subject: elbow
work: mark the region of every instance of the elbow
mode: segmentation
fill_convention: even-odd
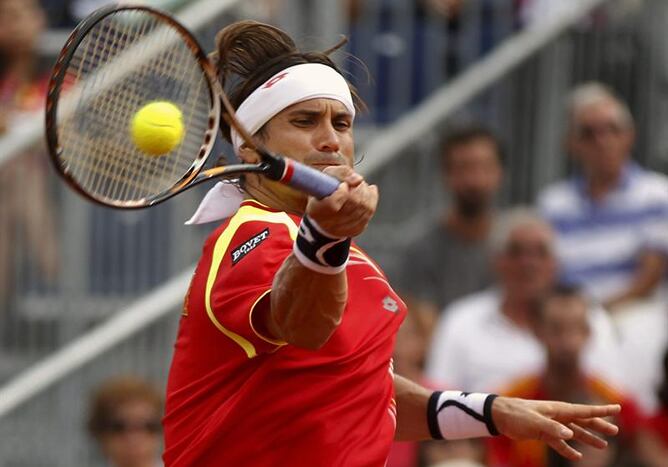
[[[315,313],[293,320],[286,320],[281,327],[281,333],[285,342],[295,346],[309,350],[318,350],[326,344],[338,328],[342,320],[342,313],[319,315]]]
[[[295,346],[309,350],[316,351],[323,347],[329,340],[340,324],[341,320],[333,320],[327,319],[312,323],[299,328],[297,332],[291,333],[286,341]]]
[[[297,287],[277,286],[272,294],[271,311],[271,323],[276,335],[289,344],[302,348],[312,350],[317,350],[323,347],[336,331],[341,323],[347,302],[346,277],[328,276],[326,282],[310,282],[306,290]]]

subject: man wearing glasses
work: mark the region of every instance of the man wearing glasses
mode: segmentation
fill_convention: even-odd
[[[124,375],[106,380],[97,387],[90,399],[87,424],[88,432],[95,441],[111,467],[161,467],[160,457],[162,432],[160,421],[163,414],[163,399],[160,391],[150,383],[134,376]]]
[[[635,139],[634,122],[628,107],[606,87],[598,83],[588,83],[573,89],[569,99],[569,124],[567,138],[568,148],[580,170],[575,176],[549,187],[540,194],[538,204],[544,216],[551,222],[557,233],[557,249],[563,276],[570,282],[583,286],[587,293],[611,310],[617,310],[638,300],[648,299],[659,293],[664,283],[666,244],[668,240],[668,179],[663,175],[646,170],[631,160],[630,154]]]

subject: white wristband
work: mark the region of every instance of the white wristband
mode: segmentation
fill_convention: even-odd
[[[471,393],[456,391],[445,391],[443,392],[434,392],[430,398],[428,405],[428,423],[431,435],[435,439],[444,439],[451,440],[480,437],[495,436],[499,434],[492,419],[491,410],[493,401],[497,396],[493,394]]]

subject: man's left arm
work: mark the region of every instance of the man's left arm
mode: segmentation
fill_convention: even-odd
[[[402,441],[436,439],[458,439],[491,436],[501,434],[517,440],[526,439],[542,440],[563,456],[572,460],[579,460],[583,455],[565,442],[572,439],[598,448],[605,448],[608,443],[592,432],[608,436],[615,435],[619,428],[601,418],[619,414],[620,405],[607,405],[593,406],[550,401],[538,401],[456,391],[434,392],[400,376],[394,375],[395,398],[397,403],[397,426],[395,440]]]
[[[637,268],[630,283],[623,291],[609,300],[605,303],[606,309],[613,310],[632,301],[646,298],[654,291],[661,281],[665,274],[666,268],[666,257],[664,253],[656,250],[647,250],[639,257]]]

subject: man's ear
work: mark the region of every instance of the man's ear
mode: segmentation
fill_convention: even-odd
[[[250,148],[245,142],[239,149],[239,156],[244,163],[260,163],[260,158],[258,154],[255,150]]]

